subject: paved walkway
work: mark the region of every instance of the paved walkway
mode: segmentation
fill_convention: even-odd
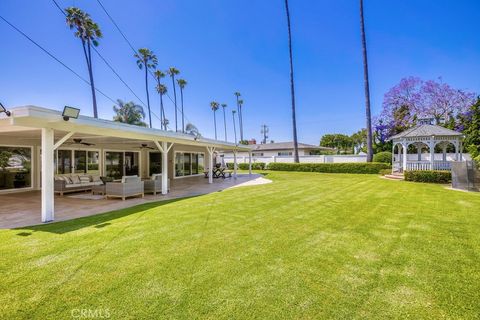
[[[93,197],[88,193],[77,193],[61,196],[55,195],[55,221],[62,221],[112,211],[150,202],[194,196],[215,192],[231,188],[269,183],[271,181],[258,174],[239,174],[236,180],[232,178],[222,179],[214,179],[214,184],[208,184],[208,180],[203,177],[193,177],[173,180],[171,183],[171,192],[167,195],[158,194],[155,196],[147,193],[144,198],[129,198],[125,201],[118,199],[104,199],[100,197]],[[0,229],[22,227],[33,225],[41,223],[41,212],[40,214],[41,202],[40,191],[28,191],[30,192],[13,193],[0,195]]]

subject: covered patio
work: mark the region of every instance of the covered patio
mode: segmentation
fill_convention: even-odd
[[[250,150],[245,146],[182,133],[136,126],[84,116],[80,116],[76,119],[63,117],[62,112],[34,106],[12,108],[10,117],[4,114],[0,116],[0,195],[1,199],[0,212],[4,213],[10,211],[15,214],[36,212],[37,218],[30,221],[35,223],[52,221],[57,218],[76,217],[76,213],[65,215],[70,204],[78,213],[84,204],[86,212],[103,212],[134,205],[143,201],[155,200],[212,192],[223,182],[222,188],[237,182],[237,166],[234,166],[231,180],[215,179],[216,153],[227,150],[235,153]],[[142,189],[136,195],[144,197],[136,198],[120,195],[125,201],[116,199],[108,200],[93,200],[75,196],[90,193],[93,188],[80,188],[89,183],[101,184],[104,177],[115,181],[107,183],[127,183],[126,177],[137,177],[138,184],[142,184]],[[79,189],[72,189],[67,193],[65,188],[57,189],[57,180],[68,180]],[[155,187],[158,193],[149,194],[143,187],[150,180],[156,180]],[[20,200],[23,194],[28,196],[29,203]]]
[[[104,199],[102,196],[94,195],[88,192],[81,192],[63,196],[55,196],[55,220],[60,221],[73,219],[126,208],[140,204],[197,196],[210,193],[223,191],[232,188],[257,185],[271,182],[258,174],[239,174],[236,179],[232,178],[224,179],[215,179],[210,185],[207,179],[202,176],[187,179],[175,180],[172,185],[170,192],[166,195],[158,195],[149,194],[142,198],[133,198],[126,201],[110,200]],[[41,191],[25,191],[14,193],[0,194],[0,229],[22,227],[34,225],[41,223],[40,215],[41,205]]]

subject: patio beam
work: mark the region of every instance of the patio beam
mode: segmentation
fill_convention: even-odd
[[[237,150],[235,149],[233,150],[234,160],[234,171],[233,175],[234,179],[237,179]]]
[[[53,149],[54,150],[56,150],[57,149],[71,137],[76,133],[72,131],[68,133],[58,141],[54,144]]]
[[[50,128],[41,128],[41,146],[42,150],[41,157],[41,173],[42,171],[41,180],[42,185],[41,192],[41,221],[44,222],[54,221],[54,148],[54,130]]]

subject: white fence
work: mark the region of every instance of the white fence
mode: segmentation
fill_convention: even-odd
[[[362,162],[366,162],[366,155],[314,155],[310,156],[299,156],[300,163],[343,163]],[[262,162],[267,164],[272,163],[294,163],[294,159],[293,156],[252,156],[252,162]],[[419,163],[430,160],[430,153],[423,153],[419,162],[417,154],[408,154],[407,156],[408,162],[417,162]],[[443,162],[443,154],[438,153],[434,155],[435,161],[439,163],[439,167],[446,166],[442,164]],[[237,163],[248,163],[249,160],[248,156],[237,156]],[[447,161],[455,161],[455,153],[449,153],[446,155]],[[233,163],[234,160],[233,156],[225,156],[224,159],[225,163]],[[465,153],[461,156],[463,160],[471,160],[470,155]],[[395,162],[399,163],[398,155],[395,155]]]
[[[341,163],[362,162],[366,162],[366,155],[313,155],[311,156],[300,156],[299,159],[300,163]],[[252,156],[252,163],[261,162],[268,164],[273,162],[276,163],[294,163],[294,159],[293,156],[276,156],[266,157]],[[249,156],[237,156],[237,163],[249,163]],[[225,156],[224,159],[225,163],[233,163],[234,161],[233,156]]]

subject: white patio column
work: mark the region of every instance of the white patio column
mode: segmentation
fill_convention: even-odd
[[[42,128],[41,133],[41,204],[41,218],[42,222],[54,221],[54,130],[50,128]]]
[[[208,183],[211,184],[213,183],[213,157],[214,147],[206,147],[208,152],[208,161],[209,165],[208,174]]]
[[[252,153],[250,150],[249,155],[249,175],[253,174],[252,173]]]
[[[162,142],[162,191],[161,189],[162,195],[166,195],[168,192],[168,150],[169,152],[168,143],[166,142]]]
[[[406,142],[402,144],[403,152],[403,172],[405,172],[407,168],[407,148],[408,150],[407,146]]]
[[[235,150],[233,151],[234,157],[234,173],[233,175],[234,179],[237,179],[237,151]]]

